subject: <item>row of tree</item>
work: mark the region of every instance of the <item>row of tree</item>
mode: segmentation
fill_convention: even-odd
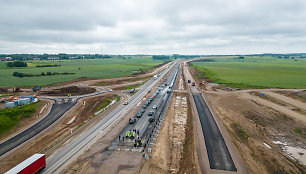
[[[92,54],[67,54],[62,53],[58,54],[16,54],[0,55],[0,58],[11,57],[13,61],[14,60],[17,60],[21,61],[32,60],[35,58],[39,58],[42,60],[46,60],[51,57],[57,57],[60,59],[72,59],[70,58],[77,59],[103,59],[112,58],[112,56],[110,55]]]
[[[170,57],[169,56],[161,55],[154,55],[152,56],[153,60],[163,60],[170,59]]]
[[[25,73],[19,72],[15,72],[14,71],[13,76],[18,77],[27,77],[42,76],[46,76],[57,75],[61,75],[76,74],[74,73],[70,73],[64,72],[65,73],[52,72],[54,73],[50,72],[43,72],[40,74],[35,74],[37,75]]]
[[[27,63],[22,61],[15,61],[13,62],[9,62],[7,63],[7,67],[27,67]]]

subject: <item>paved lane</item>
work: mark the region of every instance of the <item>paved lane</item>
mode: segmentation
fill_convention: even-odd
[[[201,94],[193,92],[192,95],[194,99],[199,116],[202,127],[202,130],[204,135],[206,147],[210,164],[210,168],[213,169],[232,171],[237,171],[237,170],[230,154],[218,127],[210,111]]]

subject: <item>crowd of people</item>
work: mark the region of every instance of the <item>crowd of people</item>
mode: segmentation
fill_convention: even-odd
[[[142,140],[140,136],[139,135],[139,130],[135,129],[131,130],[130,130],[126,132],[125,137],[122,137],[122,141],[124,141],[126,139],[134,140],[134,143],[133,144],[135,148],[138,147],[142,147]],[[121,136],[119,136],[119,141],[121,141]]]

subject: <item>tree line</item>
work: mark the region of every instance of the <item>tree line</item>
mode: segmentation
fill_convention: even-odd
[[[19,72],[15,72],[14,71],[13,76],[18,77],[32,77],[37,76],[35,77],[42,76],[46,76],[59,75],[63,75],[76,74],[74,73],[69,73],[65,72],[61,73],[55,72],[51,73],[53,72],[43,72],[40,74],[32,74]]]
[[[12,62],[8,62],[7,64],[7,67],[27,67],[27,63],[26,63],[22,61],[16,61]]]

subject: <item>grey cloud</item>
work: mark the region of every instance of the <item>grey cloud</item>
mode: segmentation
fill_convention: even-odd
[[[79,0],[68,0],[64,1],[58,0],[49,1],[29,0],[20,1],[14,0],[1,0],[0,11],[0,52],[11,53],[21,53],[26,50],[26,45],[30,45],[28,50],[33,49],[34,52],[50,52],[77,51],[76,47],[81,48],[82,52],[95,53],[99,52],[99,47],[103,47],[106,52],[113,54],[124,54],[124,52],[143,53],[159,53],[156,51],[171,53],[175,52],[180,53],[184,52],[198,54],[204,54],[215,50],[214,54],[248,52],[253,53],[254,51],[267,52],[282,50],[286,52],[303,52],[305,47],[306,25],[306,0],[300,0],[194,0],[190,1],[182,0],[121,0],[105,1],[95,0],[91,1]],[[10,49],[9,44],[15,47]]]

